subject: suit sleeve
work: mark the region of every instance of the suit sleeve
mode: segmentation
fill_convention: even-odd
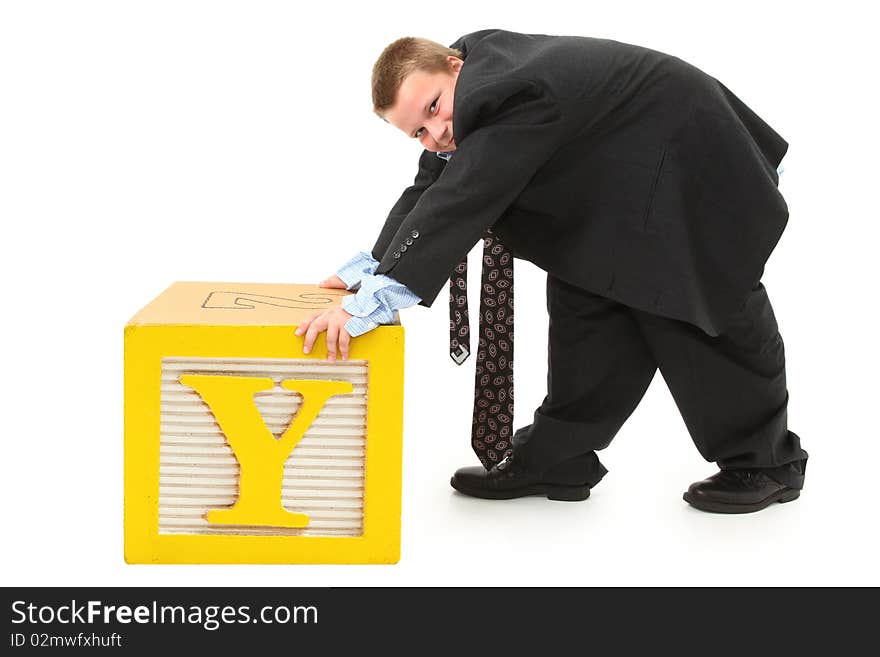
[[[376,242],[371,251],[373,258],[379,261],[383,258],[393,237],[408,214],[416,204],[423,192],[435,182],[442,172],[446,162],[428,150],[424,150],[419,160],[419,168],[413,184],[404,191],[391,210]]]
[[[421,195],[415,205],[402,221],[381,258],[375,273],[391,275],[421,298],[420,305],[430,306],[456,266],[514,201],[538,170],[552,157],[562,142],[562,115],[556,100],[534,81],[508,79],[488,83],[455,100],[456,104],[462,103],[463,113],[454,127],[456,132],[465,134],[439,178]]]

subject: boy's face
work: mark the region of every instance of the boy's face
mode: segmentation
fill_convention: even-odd
[[[452,121],[455,86],[463,61],[450,55],[447,59],[450,66],[449,72],[429,73],[417,69],[405,77],[398,92],[395,104],[385,112],[384,117],[387,121],[404,132],[408,136],[419,140],[425,149],[434,152],[446,152],[455,150],[456,146],[454,139]]]

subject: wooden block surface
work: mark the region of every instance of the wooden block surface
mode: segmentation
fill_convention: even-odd
[[[128,325],[161,325],[174,324],[207,325],[296,325],[316,312],[340,305],[342,298],[354,293],[346,290],[322,288],[315,285],[250,283],[197,282],[186,281],[174,283],[131,318]]]

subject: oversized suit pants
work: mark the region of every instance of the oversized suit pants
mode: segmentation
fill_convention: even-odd
[[[750,293],[744,305],[721,335],[714,337],[686,322],[650,314],[597,295],[547,275],[547,302],[549,317],[548,394],[535,412],[533,423],[517,431],[512,443],[531,471],[546,475],[582,473],[589,485],[595,485],[607,472],[595,453],[607,446],[638,404],[659,368],[700,454],[723,469],[761,469],[788,486],[802,489],[807,456],[797,435],[788,429],[784,346],[766,290],[760,282]]]

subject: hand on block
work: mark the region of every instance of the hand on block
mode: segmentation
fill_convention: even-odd
[[[303,353],[308,354],[311,350],[317,337],[323,332],[327,332],[326,341],[329,361],[336,361],[337,345],[343,361],[348,359],[351,336],[344,327],[352,315],[340,307],[336,307],[315,314],[302,322],[295,331],[296,336],[305,334],[303,346]]]
[[[334,274],[322,281],[318,284],[319,287],[326,288],[347,289],[347,285],[343,282],[339,276]]]

